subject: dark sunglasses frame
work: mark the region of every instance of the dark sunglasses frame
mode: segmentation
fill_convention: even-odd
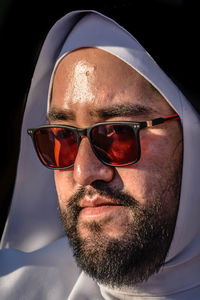
[[[139,161],[141,155],[141,151],[139,135],[139,131],[144,128],[150,127],[161,124],[168,121],[177,120],[181,118],[176,114],[172,114],[174,115],[170,115],[158,118],[148,121],[141,122],[123,121],[105,122],[97,123],[87,128],[82,129],[78,129],[78,128],[66,125],[58,125],[56,124],[39,126],[39,127],[27,129],[27,133],[31,136],[34,146],[36,152],[40,160],[44,166],[50,169],[57,170],[63,170],[72,168],[74,164],[71,165],[67,167],[63,167],[57,168],[46,165],[42,160],[38,152],[36,144],[36,140],[35,135],[37,131],[42,129],[49,128],[65,128],[71,130],[76,135],[77,139],[77,147],[79,148],[80,143],[81,141],[81,137],[86,136],[88,139],[90,143],[92,149],[95,155],[103,164],[114,167],[123,167],[128,166],[134,164]],[[137,159],[134,161],[129,163],[117,165],[114,165],[106,162],[101,158],[93,145],[90,134],[93,128],[103,125],[126,125],[130,126],[133,130],[135,134],[137,146],[137,154],[138,152]]]

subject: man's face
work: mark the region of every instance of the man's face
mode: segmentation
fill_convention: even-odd
[[[93,152],[87,138],[83,136],[73,168],[68,170],[55,170],[55,182],[58,195],[61,216],[79,264],[89,275],[106,284],[117,285],[131,284],[145,279],[158,270],[163,263],[170,245],[175,225],[178,206],[181,177],[182,153],[182,132],[178,120],[140,130],[141,158],[137,163],[127,167],[113,167],[107,166],[100,162]],[[72,52],[63,58],[59,64],[54,77],[49,117],[51,124],[64,124],[81,128],[85,128],[99,122],[110,121],[144,121],[173,114],[173,110],[159,93],[136,71],[116,57],[99,49],[87,48]]]

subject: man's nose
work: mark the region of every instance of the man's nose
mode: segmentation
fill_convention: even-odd
[[[104,165],[95,155],[92,150],[89,140],[85,137],[83,137],[81,142],[79,148],[77,156],[74,165],[74,169],[73,174],[75,182],[79,184],[84,186],[89,185],[96,181],[97,180],[101,180],[106,182],[110,182],[113,179],[114,175],[114,168],[109,166]]]

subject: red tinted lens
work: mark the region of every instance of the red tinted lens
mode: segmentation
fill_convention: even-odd
[[[108,124],[106,125],[100,125],[92,129],[91,136],[92,143],[96,153],[103,161],[112,165],[124,165],[135,162],[138,157],[138,152],[137,141],[135,133],[132,127],[127,125],[122,125]]]
[[[73,165],[78,149],[77,143],[77,139],[75,133],[71,130],[64,128],[59,128],[56,127],[52,128],[47,128],[39,129],[35,134],[35,142],[37,151],[42,161],[46,166],[54,168],[65,168]]]

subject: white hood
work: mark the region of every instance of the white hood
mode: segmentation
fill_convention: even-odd
[[[53,70],[58,59],[67,53],[77,48],[84,47],[96,47],[104,50],[120,58],[136,70],[157,88],[166,100],[180,116],[183,128],[184,148],[182,185],[179,211],[174,236],[166,261],[165,265],[159,273],[150,277],[148,281],[123,291],[112,291],[104,287],[100,287],[102,294],[109,299],[132,299],[133,295],[140,295],[146,299],[147,295],[159,297],[185,291],[200,285],[200,186],[199,182],[200,174],[200,118],[189,102],[171,80],[160,68],[152,58],[133,36],[112,20],[94,11],[76,11],[65,16],[55,24],[49,33],[42,49],[34,74],[28,98],[22,127],[21,146],[16,182],[13,199],[2,242],[2,248],[14,248],[22,251],[35,253],[44,247],[53,244],[64,235],[57,210],[57,198],[53,178],[53,172],[42,166],[35,154],[30,137],[26,133],[27,128],[34,127],[44,124],[46,120],[47,101],[49,86]],[[69,299],[101,299],[99,293],[99,287],[83,273],[82,273]],[[98,295],[93,298],[90,293]],[[23,260],[23,253],[20,258]]]

